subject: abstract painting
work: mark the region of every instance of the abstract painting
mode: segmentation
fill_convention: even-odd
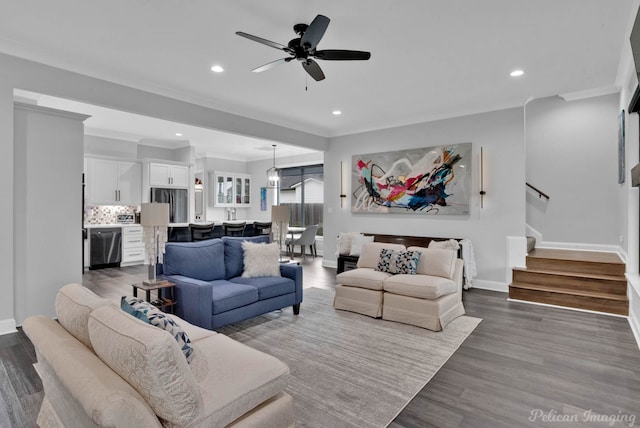
[[[439,146],[352,156],[352,195],[351,212],[356,213],[405,213],[429,215],[468,215],[471,191],[472,147],[470,142],[445,146]]]

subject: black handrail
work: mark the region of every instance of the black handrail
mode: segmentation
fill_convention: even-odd
[[[549,196],[534,186],[528,183],[524,183],[527,184],[525,185],[537,192],[539,197],[540,198],[544,197],[545,198],[548,200],[550,199],[550,196]]]

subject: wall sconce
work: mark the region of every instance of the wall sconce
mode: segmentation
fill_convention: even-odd
[[[484,167],[483,152],[483,148],[481,145],[480,150],[480,193],[479,191],[480,197],[480,204],[482,209],[483,207],[483,203],[484,195],[486,195],[486,191],[484,189]]]
[[[343,207],[343,203],[347,196],[346,195],[344,191],[344,182],[343,184],[344,178],[343,167],[343,163],[341,160],[340,165],[340,196],[339,194],[340,200],[340,204],[341,208]]]

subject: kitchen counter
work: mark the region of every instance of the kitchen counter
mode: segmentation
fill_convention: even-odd
[[[136,223],[130,224],[119,224],[115,223],[117,224],[84,224],[83,227],[87,229],[100,228],[110,228],[127,227],[142,226],[139,224],[134,224]]]

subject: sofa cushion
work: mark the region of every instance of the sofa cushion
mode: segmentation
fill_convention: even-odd
[[[376,270],[377,270],[394,274],[416,274],[417,267],[421,252],[417,251],[400,251],[383,248],[380,252],[380,258]]]
[[[218,334],[217,332],[200,327],[194,325],[180,318],[176,315],[167,313],[166,315],[171,318],[179,324],[185,331],[189,337],[193,346],[199,341],[208,337]]]
[[[436,276],[424,275],[416,274],[418,275],[398,274],[390,277],[384,281],[383,288],[385,292],[424,299],[436,299],[442,296],[457,292],[457,286],[453,280]]]
[[[258,291],[258,296],[259,300],[263,300],[274,297],[291,293],[295,293],[295,283],[292,279],[283,277],[270,277],[250,278],[238,277],[230,280],[230,282],[249,285],[256,288]]]
[[[241,276],[246,278],[261,277],[267,277],[280,276],[280,265],[279,261],[280,255],[280,249],[277,243],[255,243],[247,241],[242,242],[244,268]]]
[[[346,286],[350,286],[375,290],[383,290],[383,282],[392,275],[390,273],[377,271],[371,268],[359,268],[347,271],[346,271],[336,275],[336,279],[337,283]]]
[[[224,260],[225,274],[224,279],[228,279],[239,276],[241,275],[244,269],[244,255],[242,247],[242,242],[245,241],[256,243],[269,243],[270,241],[269,236],[263,235],[265,236],[247,237],[223,237],[222,239],[224,243]]]
[[[40,424],[40,426],[110,427],[127,426],[162,428],[160,423],[150,406],[136,390],[110,368],[92,351],[75,338],[61,325],[53,319],[39,314],[25,319],[22,326],[38,353],[37,371],[42,380],[45,394],[43,406],[48,399],[59,409],[64,409],[63,414],[56,414],[58,424]],[[0,425],[11,424],[6,419]]]
[[[198,384],[175,340],[167,332],[145,323],[114,307],[99,307],[91,313],[88,325],[91,342],[96,353],[103,361],[131,385],[147,402],[159,417],[177,425],[186,425],[197,416],[203,404]]]
[[[212,239],[196,242],[171,242],[166,244],[163,265],[163,273],[166,275],[180,275],[205,281],[210,281],[225,278],[225,269],[224,242],[220,239]]]
[[[171,334],[176,341],[188,362],[190,363],[193,351],[190,339],[184,330],[174,319],[169,317],[159,309],[150,303],[139,298],[123,296],[121,299],[121,308],[127,313],[140,320],[164,330]]]
[[[55,302],[55,309],[58,320],[63,327],[72,335],[90,349],[92,349],[88,329],[88,321],[90,313],[98,307],[106,305],[115,306],[112,302],[97,295],[80,284],[72,283],[64,286],[60,289],[56,295]]]
[[[234,283],[224,280],[212,281],[212,314],[217,314],[251,304],[259,300],[259,294],[256,287],[244,284]]]
[[[418,247],[412,247],[414,246],[408,248],[408,250],[414,250],[422,252],[417,269],[417,274],[432,275],[450,279],[454,278],[457,257],[457,253],[455,250],[447,249],[441,249]]]
[[[357,268],[368,268],[375,269],[378,263],[381,249],[386,248],[392,250],[397,250],[402,251],[406,250],[405,246],[400,244],[383,243],[375,242],[370,242],[362,245],[362,249],[357,263]]]
[[[192,365],[205,366],[209,368],[198,379],[202,394],[207,397],[202,410],[190,426],[205,427],[226,427],[241,416],[270,398],[279,394],[287,386],[289,371],[288,366],[276,358],[242,344],[221,334],[200,341],[196,346],[196,353]],[[262,420],[256,425],[245,425],[258,427],[266,426]]]

